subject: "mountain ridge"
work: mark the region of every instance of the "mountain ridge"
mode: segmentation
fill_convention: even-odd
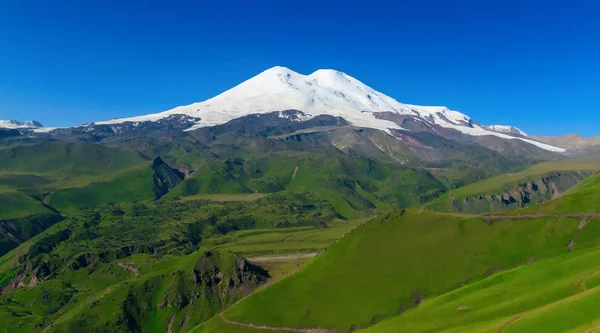
[[[13,129],[24,129],[43,128],[44,126],[40,123],[34,120],[30,120],[23,122],[22,122],[15,120],[0,120],[0,128]]]
[[[578,134],[566,134],[568,135],[556,136],[530,136],[535,140],[556,146],[568,149],[579,149],[591,147],[600,145],[600,136],[590,137],[584,137]]]

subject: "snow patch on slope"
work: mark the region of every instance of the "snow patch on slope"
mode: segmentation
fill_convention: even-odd
[[[528,134],[518,128],[513,126],[501,125],[492,125],[484,127],[487,128],[487,129],[498,132],[512,134],[518,134],[524,136],[528,136]]]
[[[156,121],[175,114],[183,114],[202,119],[190,129],[221,124],[246,115],[294,109],[309,115],[329,115],[341,117],[355,126],[379,129],[390,133],[390,129],[405,130],[393,121],[375,118],[373,112],[390,112],[417,117],[430,123],[449,128],[453,128],[461,132],[472,135],[492,135],[504,138],[525,140],[479,127],[474,128],[470,117],[457,111],[450,110],[446,107],[409,105],[401,103],[390,97],[371,88],[354,78],[344,73],[329,69],[318,70],[309,75],[303,75],[284,67],[277,66],[267,70],[227,91],[203,102],[182,106],[160,113],[136,117],[109,120],[96,124],[113,124],[127,122]],[[562,152],[565,150],[531,140],[525,141],[547,150]]]
[[[499,133],[490,134],[490,131],[476,125],[471,128],[466,127],[459,130],[464,133],[475,136],[493,135],[505,139],[516,140],[520,140],[536,146],[543,149],[550,151],[557,152],[564,152],[567,150],[533,140],[519,137],[512,136],[507,134]]]

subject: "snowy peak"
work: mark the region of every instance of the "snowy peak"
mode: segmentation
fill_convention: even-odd
[[[36,121],[30,120],[25,122],[21,122],[14,120],[0,120],[0,128],[15,129],[30,129],[39,128],[43,127],[42,124]]]
[[[264,113],[292,109],[300,110],[313,116],[322,114],[342,117],[357,127],[369,127],[383,130],[402,129],[397,123],[375,118],[374,112],[389,112],[420,117],[434,124],[454,126],[467,125],[471,122],[469,117],[459,112],[451,111],[444,107],[426,107],[404,104],[371,88],[360,81],[342,72],[330,69],[318,70],[309,75],[303,75],[285,67],[277,66],[271,68],[219,95],[203,102],[180,107],[158,114],[132,118],[112,120],[104,123],[115,123],[127,121],[157,120],[173,114],[184,114],[202,119],[197,127],[220,124],[242,116],[254,113]]]
[[[565,150],[516,136],[512,133],[487,128],[475,125],[469,116],[442,106],[423,106],[404,104],[370,87],[349,75],[333,69],[320,69],[306,76],[285,67],[277,66],[265,71],[216,96],[205,101],[175,108],[164,112],[138,117],[110,120],[96,124],[116,124],[126,122],[157,121],[178,114],[200,119],[190,130],[201,127],[218,125],[251,114],[260,114],[288,110],[299,110],[306,114],[307,119],[319,115],[329,115],[342,118],[354,126],[378,129],[391,134],[393,130],[406,130],[396,122],[380,116],[384,112],[418,119],[429,124],[454,129],[463,133],[476,136],[491,135],[507,139],[520,139],[544,149],[555,151]]]

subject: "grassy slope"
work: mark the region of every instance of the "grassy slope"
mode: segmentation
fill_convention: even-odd
[[[499,332],[503,327],[503,332],[580,332],[593,327],[600,327],[600,315],[597,311],[597,305],[600,300],[600,269],[597,264],[600,259],[600,250],[592,249],[577,252],[509,270],[435,298],[426,300],[415,309],[364,331],[366,333],[391,332],[436,332],[450,330],[454,332]]]
[[[0,220],[4,220],[20,218],[32,215],[43,214],[50,214],[53,212],[43,205],[40,201],[33,198],[22,192],[9,189],[0,190]]]
[[[560,171],[596,171],[600,169],[600,159],[589,157],[584,158],[555,161],[541,163],[528,168],[520,172],[502,175],[490,178],[456,189],[450,191],[444,194],[439,198],[424,205],[425,208],[437,211],[449,211],[448,207],[452,204],[452,200],[460,199],[473,196],[498,193],[503,191],[510,190],[521,184],[532,181],[550,173]]]
[[[282,255],[290,253],[312,253],[321,251],[332,244],[341,237],[349,232],[365,221],[364,218],[350,221],[335,220],[327,223],[327,228],[300,227],[269,229],[259,229],[235,231],[222,237],[214,238],[212,240],[218,247],[227,249],[237,254],[247,257],[274,255]]]
[[[375,215],[379,213],[389,211],[394,208],[416,206],[432,197],[435,197],[444,190],[444,185],[425,170],[406,168],[390,162],[373,160],[362,157],[351,157],[340,153],[330,154],[310,152],[277,151],[262,154],[248,155],[243,158],[231,159],[197,170],[194,174],[176,187],[167,197],[196,197],[203,194],[227,194],[272,193],[285,190],[292,191],[310,191],[322,199],[330,202],[338,212],[347,218],[356,218]]]
[[[155,198],[155,194],[153,191],[153,171],[146,167],[142,167],[144,168],[125,171],[113,176],[107,178],[100,182],[93,182],[81,187],[62,189],[52,193],[48,199],[49,204],[62,212],[73,214],[80,209],[91,208],[99,205],[111,203],[147,201]]]
[[[31,145],[21,145],[8,148],[0,149],[0,169],[4,172],[13,172],[17,173],[49,175],[58,179],[71,179],[80,176],[105,176],[117,171],[129,168],[140,163],[147,163],[145,158],[137,152],[130,150],[111,148],[89,143],[76,143],[54,142]]]
[[[321,327],[345,329],[357,324],[363,327],[411,306],[411,295],[437,295],[453,289],[465,282],[483,278],[487,273],[525,263],[532,258],[537,259],[553,257],[567,252],[567,244],[580,220],[572,218],[543,218],[536,220],[508,220],[490,225],[478,218],[418,211],[409,211],[402,215],[388,215],[373,220],[355,230],[337,244],[311,262],[308,266],[286,279],[244,300],[225,313],[227,318],[234,321],[273,326],[300,327]]]
[[[147,170],[148,160],[137,152],[130,150],[106,147],[89,143],[77,143],[56,142],[28,145],[21,145],[0,149],[0,185],[5,188],[37,197],[41,202],[46,194],[59,191],[54,198],[57,205],[68,210],[74,207],[88,207],[92,204],[100,204],[112,201],[128,201],[153,198],[146,193],[152,190],[152,173]],[[28,210],[36,213],[31,206]]]

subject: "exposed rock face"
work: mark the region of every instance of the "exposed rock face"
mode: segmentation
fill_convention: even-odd
[[[214,292],[219,292],[222,303],[227,304],[229,300],[233,300],[238,296],[247,294],[258,285],[266,281],[270,277],[267,271],[261,267],[252,263],[241,257],[230,258],[222,253],[211,251],[206,251],[193,270],[196,282],[208,286]],[[230,265],[234,267],[227,267]]]
[[[44,133],[30,133],[38,138],[43,139],[66,141],[100,142],[106,139],[116,137],[124,138],[129,137],[136,137],[149,135],[158,131],[181,131],[187,129],[196,124],[199,118],[190,117],[185,115],[179,115],[175,114],[158,121],[127,122],[116,124],[95,124],[93,123],[75,127],[67,128],[60,128]]]
[[[533,181],[520,184],[515,188],[502,192],[490,194],[485,194],[454,199],[453,204],[455,211],[469,213],[481,213],[498,212],[517,209],[532,204],[536,204],[556,198],[567,190],[592,174],[590,172],[572,171],[574,172],[553,172]]]
[[[186,177],[183,173],[176,169],[169,167],[160,157],[156,157],[150,166],[150,167],[155,173],[153,178],[154,182],[154,191],[158,199],[167,193],[181,182]]]
[[[4,129],[0,128],[0,140],[5,139],[3,138],[17,137],[21,136],[21,132],[15,129]]]
[[[54,224],[64,220],[64,217],[60,215],[51,213],[49,214],[44,214],[34,215],[26,217],[8,220],[0,220],[0,257],[16,247],[23,242],[33,237]]]
[[[193,131],[192,135],[199,137],[206,137],[218,135],[229,132],[233,132],[239,134],[249,134],[261,136],[274,136],[286,134],[305,129],[317,127],[337,127],[350,125],[343,118],[326,115],[310,116],[301,111],[295,110],[284,110],[263,114],[252,114],[240,117],[223,124],[210,127],[203,127]]]

